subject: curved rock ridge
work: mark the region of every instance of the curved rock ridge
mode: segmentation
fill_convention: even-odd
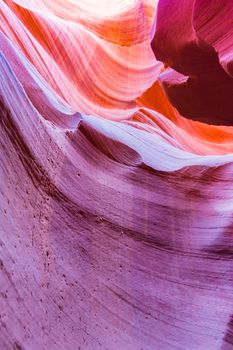
[[[217,90],[230,96],[225,78],[231,83],[231,31],[226,10],[230,17],[231,3],[222,8],[219,1],[158,1],[144,1],[128,0],[94,1],[0,0],[0,349],[7,350],[202,350],[233,350],[233,283],[232,279],[233,257],[232,231],[233,197],[233,133],[229,102],[220,116],[209,102]],[[223,101],[220,97],[214,102],[220,108]],[[219,17],[226,19],[216,30]],[[226,125],[209,125],[205,122]]]
[[[42,14],[47,13],[51,16],[55,16],[66,21],[80,24],[104,39],[120,45],[129,46],[145,41],[150,33],[154,18],[157,4],[157,0],[111,0],[111,2],[107,0],[100,1],[94,0],[81,1],[67,0],[65,3],[61,0],[34,0],[32,1],[18,0],[14,2],[14,7],[21,12],[21,18],[25,19],[27,24],[25,8],[28,10]],[[135,16],[137,16],[137,20],[135,20]]]

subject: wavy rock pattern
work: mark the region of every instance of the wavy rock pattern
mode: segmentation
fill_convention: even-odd
[[[191,1],[160,0],[157,7],[157,1],[115,0],[98,2],[93,0],[78,1],[0,0],[0,211],[0,350],[45,350],[103,350],[233,350],[233,283],[232,279],[233,257],[232,230],[233,198],[233,132],[230,126],[207,125],[202,122],[232,125],[232,48],[230,19],[231,1]]]

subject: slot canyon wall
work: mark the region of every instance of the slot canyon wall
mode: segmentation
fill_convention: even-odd
[[[0,0],[0,350],[233,350],[233,72],[233,2],[229,0],[32,0]]]

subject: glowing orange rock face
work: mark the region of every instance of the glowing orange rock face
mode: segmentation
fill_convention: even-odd
[[[88,114],[92,114],[117,120],[129,118],[137,108],[135,98],[151,85],[159,73],[161,64],[155,61],[150,45],[150,25],[154,10],[150,3],[146,5],[136,2],[137,6],[133,3],[128,7],[125,1],[113,3],[113,8],[106,3],[105,10],[107,14],[106,20],[102,16],[97,6],[97,14],[91,12],[90,4],[82,3],[81,8],[75,3],[66,3],[65,11],[62,12],[61,2],[30,2],[30,8],[24,8],[8,0],[2,4],[3,8],[1,19],[1,28],[4,34],[21,50],[51,87],[75,110]],[[92,5],[96,8],[96,1]],[[140,18],[134,19],[140,14]]]
[[[223,127],[209,127],[184,120],[170,103],[157,81],[158,75],[172,101],[184,117],[210,122],[216,124],[231,124],[232,104],[232,79],[218,67],[214,53],[206,44],[216,43],[213,36],[200,45],[199,33],[203,32],[201,40],[205,40],[205,27],[201,23],[203,17],[198,7],[206,8],[206,19],[209,13],[219,16],[217,3],[205,6],[193,1],[181,3],[161,1],[156,15],[157,24],[154,20],[157,7],[157,1],[104,1],[97,5],[96,1],[65,1],[21,1],[2,1],[1,21],[0,29],[29,60],[53,90],[75,111],[115,120],[132,119],[157,128],[158,118],[143,112],[143,106],[161,114],[175,123],[172,128],[178,131],[172,136],[182,140],[183,148],[196,153],[228,153],[232,147],[231,139],[232,131]],[[155,60],[150,45],[150,40],[155,31],[155,23],[157,27],[152,46],[159,59],[178,70],[163,69],[161,64]],[[195,8],[195,25],[200,27],[196,34],[191,24],[191,18]],[[230,54],[224,53],[228,60],[230,68]],[[21,81],[27,91],[27,86],[22,77]],[[188,132],[189,142],[185,141]],[[217,34],[216,23],[213,27]],[[160,46],[163,54],[158,53]],[[191,74],[187,83],[187,74]],[[223,46],[228,47],[225,40]],[[195,73],[199,78],[194,79]]]
[[[140,350],[229,350],[233,348],[232,333],[233,296],[232,292],[233,248],[232,239],[233,195],[233,166],[232,17],[233,3],[229,0],[82,0],[14,0],[0,0],[0,328],[0,350]]]

